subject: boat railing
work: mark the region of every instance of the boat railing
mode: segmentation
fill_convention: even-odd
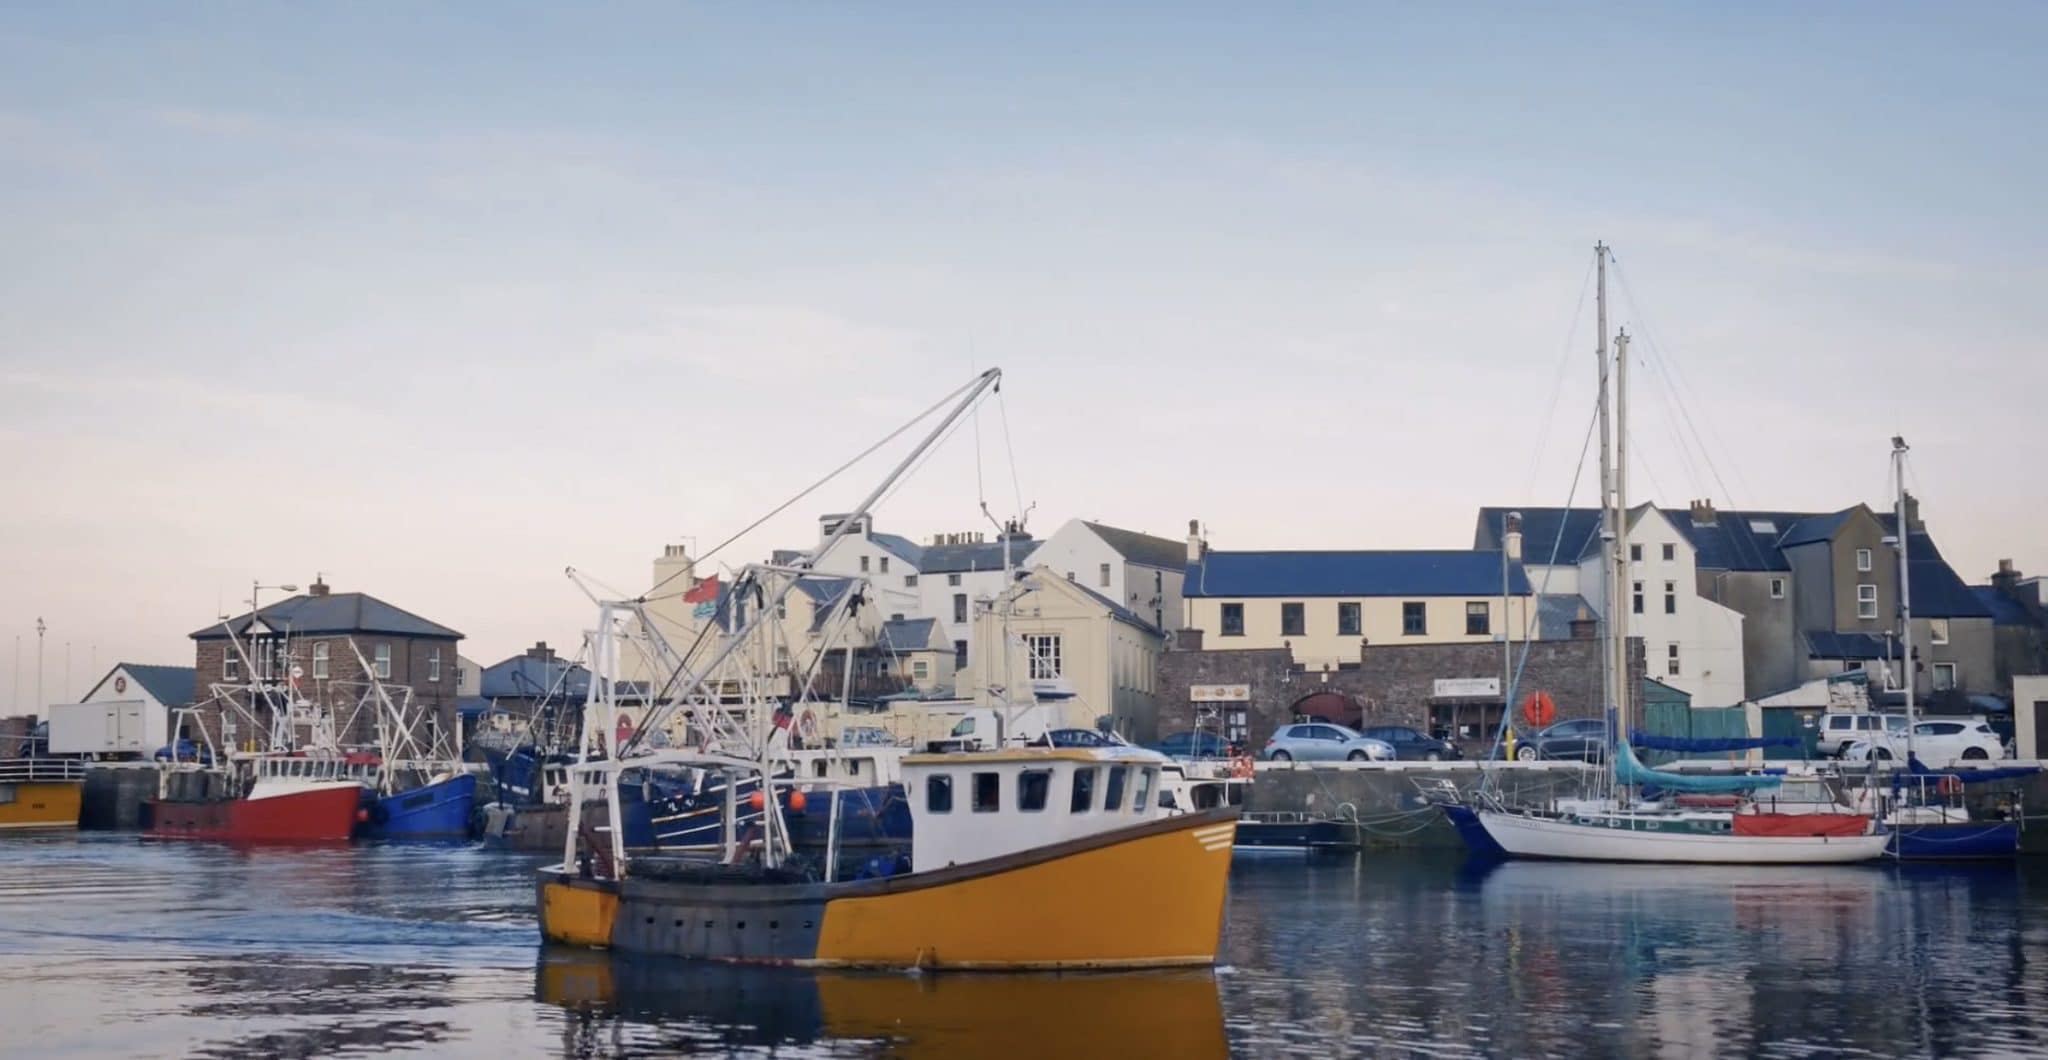
[[[86,762],[75,759],[41,758],[18,758],[14,759],[0,759],[0,783],[63,782],[83,781],[86,773]]]

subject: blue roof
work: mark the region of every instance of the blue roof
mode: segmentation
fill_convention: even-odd
[[[917,564],[920,572],[924,574],[1000,570],[1004,567],[1004,547],[1001,541],[954,545],[937,545],[925,547]],[[1027,559],[1041,543],[1028,537],[1012,540],[1010,547],[1012,564],[1020,571],[1025,568]]]
[[[1765,511],[1719,511],[1711,523],[1698,523],[1687,514],[1673,513],[1674,522],[1694,545],[1698,567],[1711,570],[1781,572],[1791,570],[1777,543],[1788,529],[1815,515],[1808,513]]]
[[[483,669],[480,675],[479,694],[484,699],[512,698],[521,699],[539,699],[550,696],[579,700],[587,696],[589,688],[589,672],[583,667],[558,658],[543,659],[530,655],[518,655]]]
[[[1856,632],[1807,631],[1804,635],[1808,645],[1808,657],[1813,659],[1834,660],[1876,660],[1888,657],[1886,638],[1874,633]],[[1891,646],[1890,656],[1896,658],[1899,653],[1898,646]]]
[[[108,676],[119,670],[124,671],[160,703],[168,707],[187,706],[196,701],[196,668],[178,666],[118,663]]]
[[[893,555],[914,567],[921,569],[921,561],[924,550],[909,540],[898,535],[881,533],[870,533],[869,539]]]
[[[1838,512],[1802,518],[1785,528],[1777,543],[1779,548],[1790,547],[1830,540],[1855,509],[1845,509]]]
[[[1551,565],[1554,556],[1557,564],[1571,564],[1597,549],[1602,518],[1599,508],[1485,507],[1480,509],[1474,543],[1475,549],[1498,550],[1505,514],[1518,511],[1522,518],[1524,563]]]
[[[2036,624],[2023,604],[2002,592],[1997,586],[1972,586],[1972,591],[1980,603],[1990,612],[1995,625],[2006,626],[2030,626]]]
[[[1383,551],[1300,551],[1210,552],[1187,570],[1183,593],[1190,598],[1212,597],[1451,596],[1489,597],[1502,595],[1502,555],[1500,551],[1391,550]],[[1511,595],[1528,595],[1531,590],[1521,562],[1508,566],[1508,590]]]
[[[461,639],[462,634],[363,593],[334,593],[320,596],[298,595],[261,608],[260,616],[264,624],[275,630],[287,630],[294,636],[320,634],[381,633],[401,636]],[[245,613],[234,618],[212,624],[190,634],[192,639],[225,639],[228,635],[223,626],[231,627],[237,637],[245,635],[255,614]]]
[[[878,647],[895,652],[932,650],[932,634],[937,625],[936,620],[929,618],[893,619],[883,624],[878,637]],[[952,651],[949,645],[945,650]]]

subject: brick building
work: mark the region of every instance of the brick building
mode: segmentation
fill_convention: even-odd
[[[301,701],[331,714],[342,746],[367,748],[377,743],[377,710],[364,702],[373,677],[403,706],[400,686],[411,689],[415,739],[428,748],[439,734],[456,732],[457,645],[463,634],[363,593],[335,593],[317,579],[306,592],[193,632],[199,703],[195,714],[216,747],[263,747],[274,719],[270,704]],[[232,719],[231,741],[224,740],[223,718]],[[270,695],[251,695],[250,683],[270,689]],[[295,739],[305,739],[307,726],[296,725]]]
[[[1345,662],[1328,669],[1298,664],[1289,648],[1238,650],[1170,650],[1159,659],[1159,735],[1194,729],[1198,710],[1204,712],[1203,727],[1256,749],[1280,726],[1306,714],[1349,725],[1402,725],[1446,735],[1472,755],[1490,744],[1506,704],[1501,692],[1502,650],[1500,643],[1362,645],[1357,663]],[[1522,665],[1523,642],[1513,645],[1515,662],[1523,667],[1515,693],[1518,701],[1539,690],[1552,696],[1558,718],[1597,717],[1601,714],[1601,641],[1592,636],[1591,623],[1580,623],[1572,639],[1527,641],[1527,662]],[[1641,689],[1644,675],[1642,641],[1630,638],[1631,688]],[[1517,730],[1532,728],[1518,716]]]

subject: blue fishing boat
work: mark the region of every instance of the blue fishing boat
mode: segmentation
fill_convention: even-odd
[[[364,838],[384,840],[413,839],[458,839],[467,837],[471,827],[477,783],[476,776],[467,772],[433,779],[418,787],[388,795],[372,796],[367,807],[368,816],[361,833]]]
[[[1900,860],[1952,861],[1961,860],[2011,860],[2019,853],[2020,825],[2016,819],[1973,816],[1963,800],[1967,787],[2030,776],[2039,770],[2033,766],[1935,771],[1924,765],[1917,756],[1909,755],[1907,768],[1892,775],[1893,799],[1901,805],[1892,815],[1893,840],[1887,852]]]

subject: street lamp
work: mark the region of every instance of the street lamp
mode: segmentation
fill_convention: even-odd
[[[43,660],[44,636],[47,628],[43,619],[39,616],[36,623],[36,631],[38,636],[37,655],[37,709],[39,713],[44,705],[44,681]]]

